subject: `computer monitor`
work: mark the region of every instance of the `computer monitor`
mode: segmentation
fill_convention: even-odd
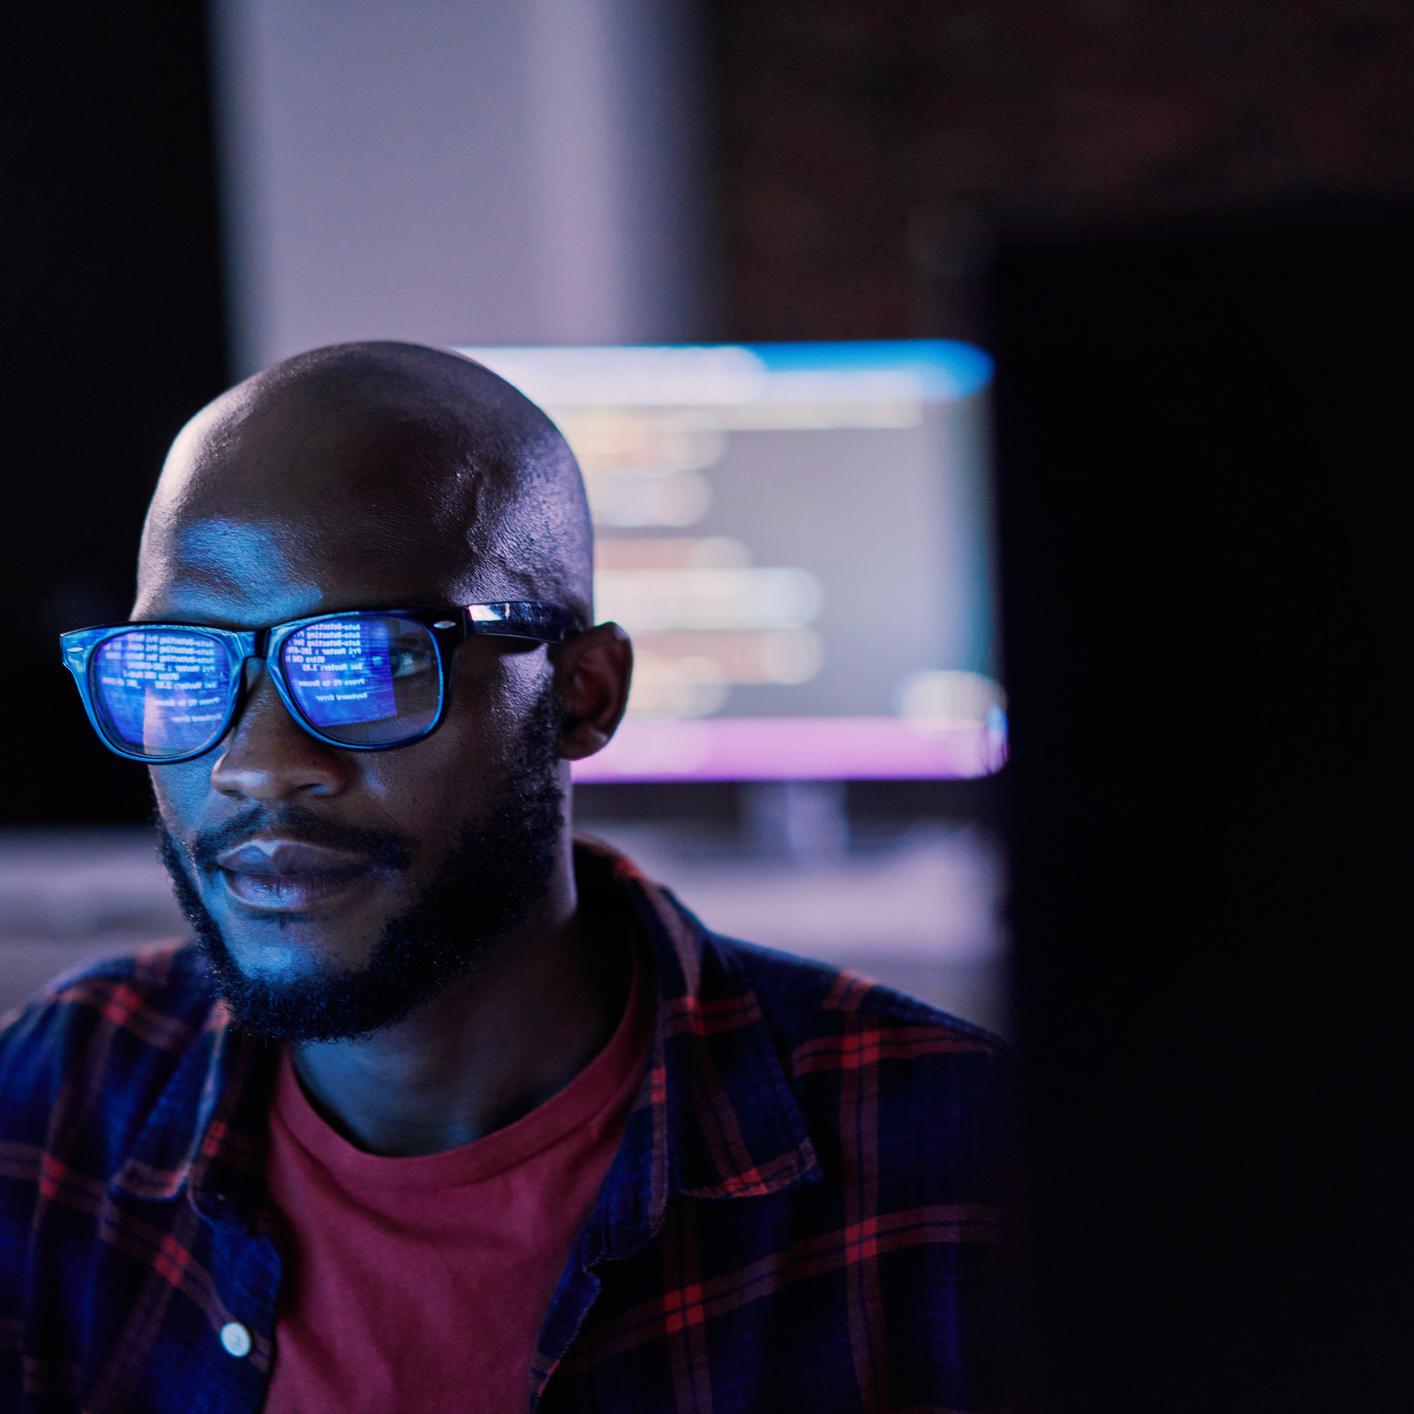
[[[538,401],[558,423],[583,467],[596,531],[596,617],[621,622],[635,641],[636,666],[628,716],[611,746],[574,767],[583,781],[954,779],[989,775],[1006,759],[1005,699],[999,682],[988,418],[991,359],[970,344],[934,340],[805,344],[462,349]]]

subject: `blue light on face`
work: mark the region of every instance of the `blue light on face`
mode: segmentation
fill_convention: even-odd
[[[314,726],[323,729],[390,719],[397,715],[389,619],[332,619],[306,626],[290,636],[283,647],[282,660],[289,687]]]

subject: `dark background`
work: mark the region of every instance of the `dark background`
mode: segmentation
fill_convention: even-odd
[[[996,350],[1007,657],[1016,753],[1006,774],[1028,1202],[1026,1408],[1054,1410],[1370,1410],[1408,1407],[1409,1173],[1399,1162],[1408,1103],[1408,868],[1387,822],[1405,803],[1403,696],[1393,682],[1407,637],[1395,497],[1408,460],[1405,279],[1414,173],[1410,11],[1397,3],[1229,4],[775,3],[724,0],[703,9],[713,38],[717,175],[726,259],[717,337],[750,339],[938,334],[980,337]],[[208,75],[200,7],[28,6],[5,19],[3,156],[9,603],[21,607],[7,647],[3,726],[12,750],[0,818],[12,823],[133,820],[146,813],[146,781],[91,740],[53,642],[59,629],[126,614],[141,511],[167,442],[188,414],[227,383]],[[729,794],[709,789],[703,810],[731,811]]]
[[[143,819],[149,810],[146,779],[74,729],[85,726],[71,679],[59,664],[57,634],[67,628],[127,618],[133,591],[137,538],[146,502],[167,445],[187,417],[228,383],[205,34],[201,5],[26,5],[7,8],[0,45],[0,185],[8,212],[0,236],[0,325],[5,331],[4,416],[7,458],[3,599],[18,609],[6,649],[0,729],[15,751],[0,804],[2,822]]]
[[[1122,0],[1079,0],[1063,7],[917,0],[717,0],[699,5],[711,60],[722,277],[709,336],[733,339],[884,337],[924,333],[983,338],[988,272],[1001,231],[1048,232],[1123,218],[1155,220],[1414,193],[1414,109],[1407,101],[1414,28],[1408,7],[1390,0],[1133,5]],[[185,417],[228,382],[206,28],[201,4],[26,3],[7,8],[0,51],[0,183],[10,216],[0,233],[11,532],[3,562],[9,602],[26,606],[8,645],[2,727],[46,766],[11,772],[0,821],[132,820],[146,815],[146,784],[76,728],[77,699],[52,643],[59,629],[123,616],[130,601],[136,529],[164,448]],[[1296,304],[1321,270],[1300,270],[1289,289]]]

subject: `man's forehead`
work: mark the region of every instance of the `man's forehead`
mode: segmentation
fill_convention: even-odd
[[[153,497],[143,534],[135,615],[259,623],[341,608],[545,598],[564,599],[588,613],[591,533],[578,468],[552,423],[503,381],[468,360],[430,350],[378,345],[313,351],[239,385],[198,413],[175,440]]]
[[[472,602],[480,598],[516,597],[515,585],[503,582],[493,557],[476,555],[471,545],[438,546],[435,533],[416,540],[349,514],[311,512],[300,515],[214,515],[179,519],[149,532],[144,540],[134,618],[254,625],[344,608]]]

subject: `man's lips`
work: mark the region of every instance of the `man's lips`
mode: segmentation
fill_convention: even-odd
[[[217,856],[216,862],[228,891],[243,904],[262,911],[283,912],[306,911],[321,904],[341,902],[355,890],[371,881],[378,871],[368,856],[311,844],[287,838],[254,838]]]

